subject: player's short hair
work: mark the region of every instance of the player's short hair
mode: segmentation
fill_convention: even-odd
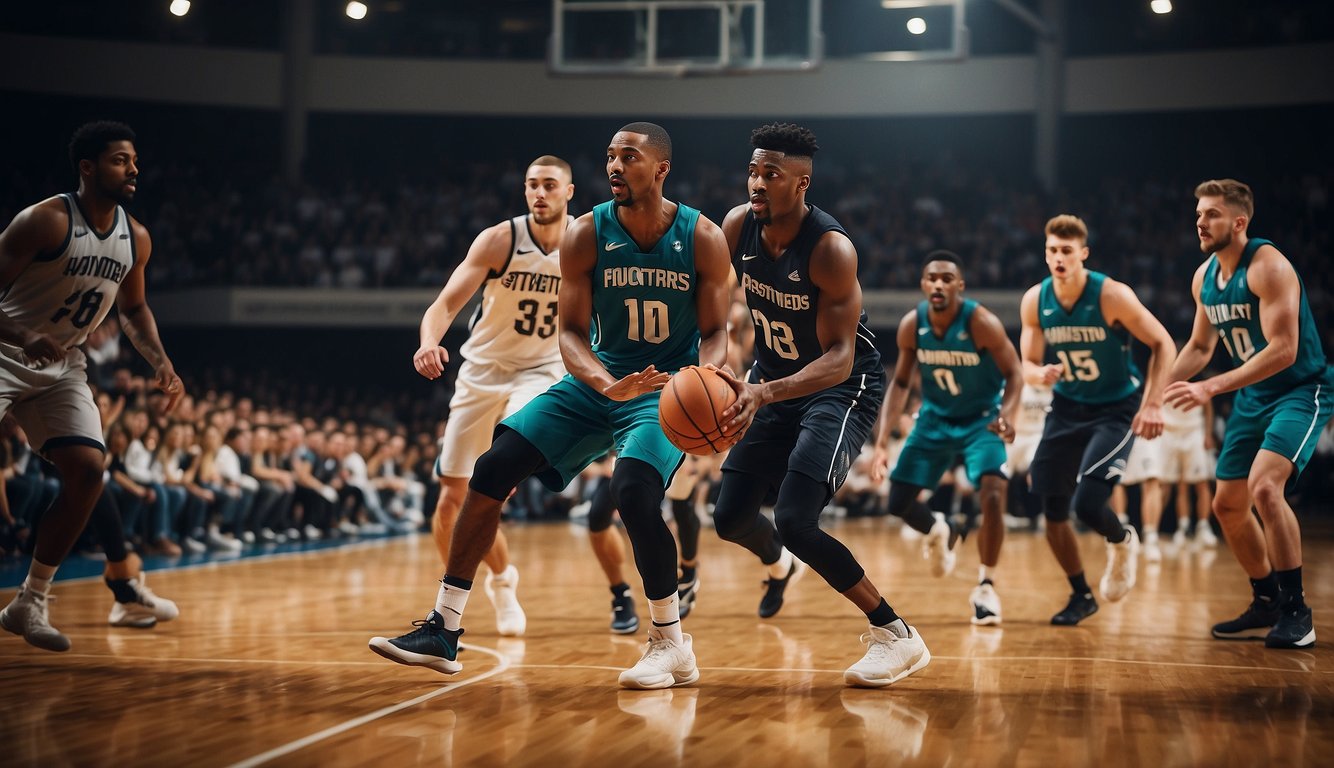
[[[1061,214],[1050,219],[1045,226],[1045,235],[1069,239],[1076,239],[1087,243],[1088,237],[1088,230],[1084,221],[1079,217],[1069,214]]]
[[[564,160],[553,155],[543,155],[533,160],[528,167],[539,166],[553,166],[561,169],[568,177],[572,179],[572,170],[570,164]]]
[[[79,171],[79,163],[85,159],[95,161],[111,142],[126,141],[135,142],[136,133],[126,124],[113,121],[95,121],[84,124],[75,131],[69,144],[69,159],[76,175]]]
[[[812,158],[819,149],[815,134],[805,127],[790,123],[771,123],[756,128],[751,135],[751,143],[753,148],[781,152],[787,155]]]
[[[621,127],[618,131],[645,135],[648,139],[647,144],[658,154],[660,159],[670,161],[672,157],[672,144],[669,134],[660,126],[650,122],[632,122]]]
[[[961,275],[963,271],[963,266],[961,260],[957,254],[947,250],[935,250],[928,254],[924,259],[922,263],[923,272],[931,262],[943,261],[953,263]]]
[[[1220,179],[1201,182],[1195,189],[1194,195],[1197,199],[1206,196],[1215,196],[1222,197],[1227,205],[1244,212],[1248,221],[1253,217],[1254,210],[1253,193],[1249,186],[1242,182],[1232,179]]]

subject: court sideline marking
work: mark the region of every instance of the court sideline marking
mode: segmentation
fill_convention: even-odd
[[[410,700],[386,707],[296,740],[233,764],[229,768],[252,768],[293,753],[376,720],[410,708],[447,693],[501,674],[510,668],[510,661],[498,652],[480,646],[464,645],[466,649],[490,655],[497,659],[498,666],[474,677],[445,685],[433,691]]]

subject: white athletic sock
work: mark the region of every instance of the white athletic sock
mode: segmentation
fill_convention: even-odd
[[[34,559],[31,563],[29,573],[24,582],[24,588],[38,594],[47,595],[58,566],[52,566],[41,563]]]
[[[512,563],[503,570],[498,572],[492,571],[493,575],[492,580],[493,585],[498,586],[508,586],[512,585],[514,578],[518,571]]]
[[[778,579],[786,578],[793,564],[793,556],[790,551],[783,547],[781,551],[780,558],[774,563],[768,566],[768,574],[771,578]]]
[[[1158,531],[1155,529],[1145,531],[1144,542],[1146,544],[1156,544],[1158,541]]]
[[[452,631],[460,630],[462,615],[471,591],[447,584],[442,579],[438,593],[435,609],[443,618],[445,629]]]
[[[684,640],[681,627],[678,595],[674,593],[667,598],[649,601],[649,611],[653,627],[659,631],[665,639],[669,639],[679,645],[683,644]]]
[[[984,565],[979,565],[979,584],[990,579],[994,580],[992,574],[992,568]]]

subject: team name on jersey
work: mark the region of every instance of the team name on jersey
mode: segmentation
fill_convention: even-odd
[[[796,310],[806,310],[810,308],[810,300],[807,294],[795,294],[779,291],[771,286],[754,279],[748,274],[744,274],[742,278],[742,285],[744,290],[755,294],[785,309]]]
[[[958,350],[933,350],[917,348],[917,358],[919,363],[936,366],[957,367],[973,367],[981,364],[981,358],[978,353]]]
[[[501,285],[508,290],[547,293],[558,293],[560,277],[556,275],[520,271],[507,273],[501,281]]]
[[[128,270],[126,265],[115,259],[104,256],[90,255],[70,258],[63,272],[65,276],[81,277],[90,275],[120,284]]]
[[[632,286],[654,287],[685,292],[690,291],[691,281],[689,273],[661,268],[615,266],[603,269],[603,288],[618,288]]]
[[[1048,344],[1100,342],[1107,340],[1107,328],[1099,326],[1056,326],[1043,329],[1044,338]]]
[[[1206,314],[1213,325],[1217,325],[1236,320],[1252,320],[1252,306],[1248,303],[1241,304],[1227,304],[1205,305]]]

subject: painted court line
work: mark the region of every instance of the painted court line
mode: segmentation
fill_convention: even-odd
[[[499,662],[497,667],[469,679],[445,685],[431,692],[407,701],[386,707],[323,730],[239,762],[232,764],[231,768],[251,768],[293,753],[376,720],[413,707],[447,693],[500,674],[511,668],[508,659],[496,652],[483,647],[467,645],[462,647],[493,656]]]

